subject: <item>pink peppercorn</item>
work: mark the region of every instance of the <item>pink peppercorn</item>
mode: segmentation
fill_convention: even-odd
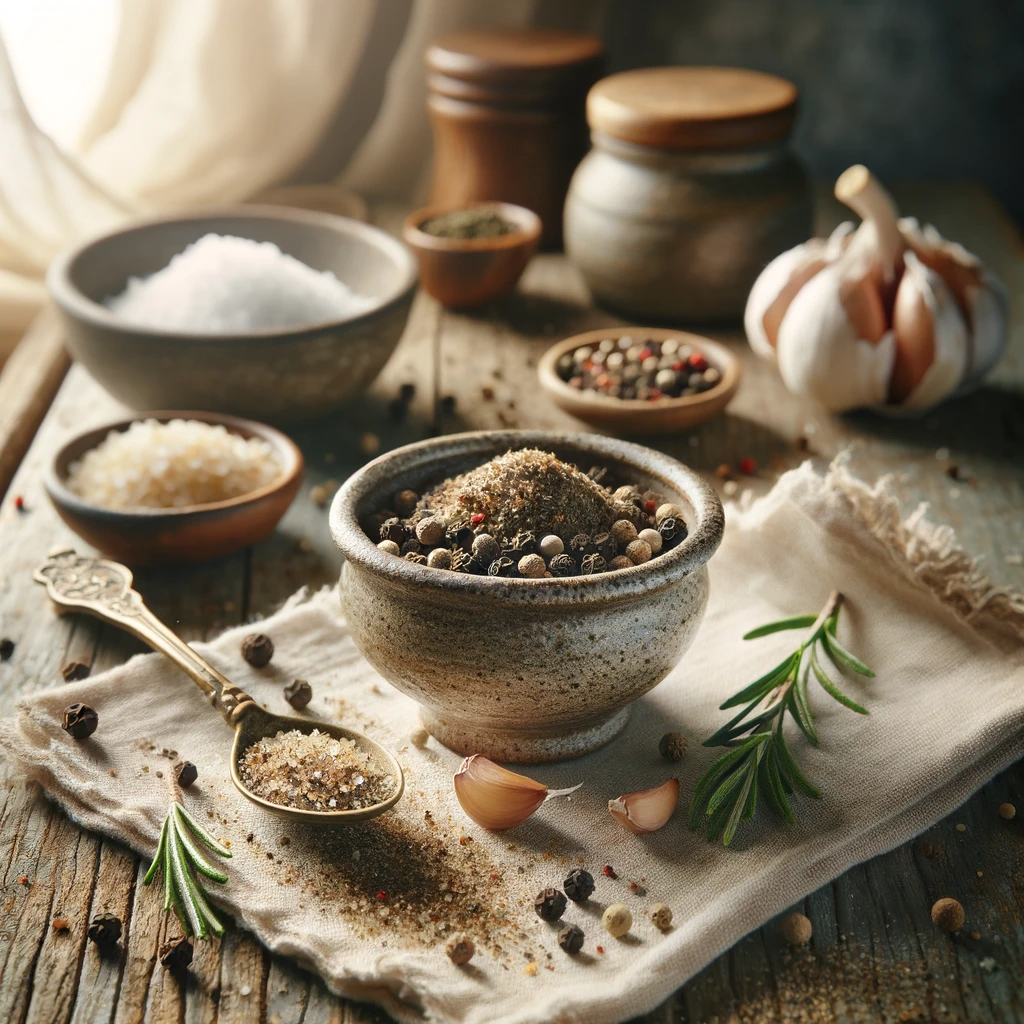
[[[485,517],[484,513],[476,513],[471,518],[471,523],[474,525],[478,525],[484,521]]]
[[[747,475],[751,475],[755,473],[757,468],[755,460],[749,457],[741,459],[738,465],[741,472]]]

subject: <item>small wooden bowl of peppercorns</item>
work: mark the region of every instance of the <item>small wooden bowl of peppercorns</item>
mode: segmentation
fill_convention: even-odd
[[[735,394],[741,378],[741,362],[726,346],[688,332],[638,327],[601,328],[569,338],[548,349],[537,367],[541,385],[560,407],[580,419],[613,433],[650,434],[687,430],[722,413]]]

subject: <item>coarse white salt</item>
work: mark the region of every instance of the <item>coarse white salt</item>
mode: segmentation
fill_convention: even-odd
[[[193,420],[174,419],[164,424],[151,419],[134,421],[126,431],[111,431],[105,439],[68,467],[67,487],[90,504],[112,509],[139,508],[172,508],[213,503],[242,495],[269,485],[282,471],[271,445],[259,438],[245,438],[222,427]]]
[[[173,257],[167,267],[145,278],[130,277],[123,293],[103,300],[107,308],[123,319],[139,326],[178,331],[210,333],[240,333],[349,319],[369,310],[376,300],[356,293],[329,271],[317,271],[279,249],[274,243],[209,233]]]

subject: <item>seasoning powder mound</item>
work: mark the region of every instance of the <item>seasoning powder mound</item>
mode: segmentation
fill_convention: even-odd
[[[522,449],[507,452],[464,474],[444,482],[424,497],[420,507],[432,510],[450,525],[474,520],[501,542],[511,541],[517,534],[529,532],[537,536],[555,534],[567,542],[579,534],[592,535],[606,529],[618,517],[606,490],[583,472],[553,455],[536,449]]]
[[[239,761],[239,770],[243,783],[253,794],[273,803],[298,809],[326,812],[356,809],[374,805],[386,799],[394,791],[395,779],[375,763],[371,755],[348,739],[338,739],[316,729],[309,733],[292,730],[263,738],[245,749]]]
[[[126,431],[111,431],[103,441],[69,466],[67,485],[71,491],[92,504],[111,509],[136,508],[176,508],[218,502],[246,494],[270,484],[282,472],[271,445],[259,438],[245,438],[222,427],[193,420],[174,419],[164,423],[148,419],[133,422]]]

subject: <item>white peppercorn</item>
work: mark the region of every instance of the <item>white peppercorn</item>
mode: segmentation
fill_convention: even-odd
[[[623,555],[615,557],[610,561],[608,566],[609,570],[615,570],[624,569],[632,567],[633,563],[629,558]]]
[[[637,539],[638,535],[637,529],[631,521],[624,519],[620,519],[615,522],[611,529],[612,536],[621,549]]]
[[[472,553],[482,565],[488,565],[497,559],[501,553],[501,548],[495,538],[488,534],[480,533],[474,539],[472,545]]]
[[[539,554],[527,554],[519,560],[517,568],[521,575],[527,578],[542,578],[547,570],[547,566],[543,557]]]
[[[682,511],[675,503],[663,503],[655,510],[655,520],[658,525],[665,519],[669,518],[678,519],[682,519]]]
[[[625,904],[618,903],[609,905],[605,910],[602,916],[602,923],[606,931],[614,937],[618,938],[623,936],[630,930],[632,923],[632,915],[629,909]]]
[[[549,559],[564,552],[564,544],[562,540],[558,535],[551,534],[543,537],[539,543],[539,551],[542,556]]]
[[[424,545],[431,546],[438,544],[444,536],[445,526],[441,519],[434,516],[420,520],[417,524],[415,530],[417,539]]]
[[[671,925],[673,916],[671,908],[662,903],[658,903],[651,906],[648,911],[648,917],[655,926],[661,930],[667,930]]]
[[[636,539],[627,545],[625,552],[626,557],[635,565],[640,565],[650,560],[652,553],[650,545],[644,540]]]
[[[435,548],[427,555],[427,565],[432,568],[448,570],[452,569],[453,560],[451,550],[444,548]]]
[[[401,550],[398,544],[391,540],[384,540],[377,544],[378,549],[384,553],[397,556],[401,554]]]
[[[661,551],[663,544],[663,539],[661,534],[655,529],[647,528],[640,531],[638,535],[638,539],[647,543],[651,550],[652,554],[656,554]]]

